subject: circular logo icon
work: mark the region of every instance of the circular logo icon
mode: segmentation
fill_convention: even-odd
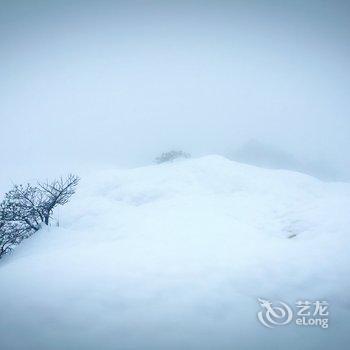
[[[258,298],[258,301],[263,309],[258,312],[258,319],[265,327],[272,328],[276,326],[286,325],[292,321],[293,315],[292,309],[285,303],[281,301],[278,302],[279,306],[273,306],[270,301]]]

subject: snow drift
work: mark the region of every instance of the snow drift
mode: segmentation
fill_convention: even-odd
[[[325,183],[306,175],[287,171],[262,169],[230,161],[217,155],[128,170],[102,171],[84,176],[77,193],[70,203],[58,212],[60,226],[43,230],[25,242],[0,263],[0,340],[2,350],[121,349],[259,349],[266,348],[287,349],[315,349],[344,348],[349,341],[347,325],[350,314],[349,293],[350,185],[343,183]],[[330,304],[330,327],[326,329],[290,325],[271,330],[263,327],[257,320],[258,297],[292,303],[298,300],[328,300]]]

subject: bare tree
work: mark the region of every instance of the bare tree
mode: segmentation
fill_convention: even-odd
[[[71,174],[64,178],[60,178],[51,182],[39,183],[35,187],[29,184],[25,185],[15,185],[13,189],[6,193],[4,199],[0,204],[0,257],[12,250],[14,246],[18,245],[23,239],[27,238],[40,229],[42,225],[49,225],[54,210],[57,206],[66,204],[75,192],[80,178]]]
[[[41,193],[41,205],[40,210],[42,218],[41,221],[48,225],[52,214],[55,207],[59,205],[63,205],[67,203],[71,197],[75,192],[80,179],[76,175],[70,174],[65,178],[61,178],[52,182],[38,183],[39,188]]]
[[[45,221],[42,211],[43,199],[43,195],[39,189],[29,184],[25,186],[21,185],[15,185],[13,189],[6,193],[4,200],[2,203],[3,210],[5,214],[5,220],[8,222],[15,222],[27,226],[28,231],[32,230],[35,231],[39,230],[41,222]]]
[[[27,229],[26,225],[24,225],[15,221],[10,220],[10,216],[8,215],[7,208],[1,204],[0,207],[0,259],[6,254],[8,253],[17,245],[24,239],[27,238],[30,233]]]
[[[0,223],[0,259],[6,254],[8,253],[26,237],[24,236],[22,231],[18,230],[18,227],[4,223]]]

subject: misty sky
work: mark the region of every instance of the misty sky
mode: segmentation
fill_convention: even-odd
[[[26,174],[33,176],[67,171],[94,164],[130,166],[150,163],[161,151],[177,148],[199,155],[210,153],[226,154],[253,138],[303,158],[322,161],[336,168],[340,176],[350,179],[349,133],[350,33],[350,1],[172,1],[7,1],[1,0],[0,19],[0,90],[1,166],[0,185],[4,186]]]

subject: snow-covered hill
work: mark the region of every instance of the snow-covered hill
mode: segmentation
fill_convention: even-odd
[[[77,193],[68,205],[59,210],[60,226],[41,231],[21,245],[15,253],[0,262],[0,346],[1,350],[132,349],[240,349],[315,349],[344,348],[349,342],[348,328],[350,280],[349,248],[350,240],[350,184],[326,183],[300,173],[263,169],[237,163],[218,156],[208,156],[202,158],[127,170],[102,171],[84,176]],[[256,315],[260,308],[258,297],[273,300],[282,300],[291,304],[298,300],[327,300],[330,304],[330,327],[326,329],[312,327],[282,326],[276,329],[267,329],[258,322]]]

